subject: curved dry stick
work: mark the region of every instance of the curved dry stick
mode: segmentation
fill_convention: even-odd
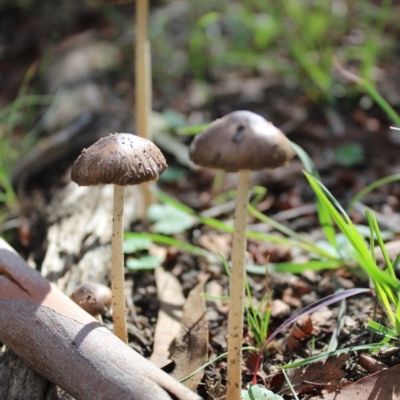
[[[202,399],[142,357],[94,319],[37,272],[29,267],[20,257],[4,247],[0,239],[0,341],[4,343],[30,367],[75,397],[83,400],[96,398],[105,400],[109,399],[164,400],[175,398],[182,400],[197,400]]]

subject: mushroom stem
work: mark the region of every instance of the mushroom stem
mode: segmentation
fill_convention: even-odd
[[[116,336],[126,343],[128,342],[127,338],[126,313],[124,287],[124,266],[123,243],[123,224],[124,202],[124,186],[114,185],[114,196],[112,238],[112,268],[111,273],[112,277],[111,281],[112,291],[112,304],[113,310],[114,332]]]
[[[136,46],[135,50],[136,54],[135,63],[136,113],[136,134],[145,138],[151,140],[151,133],[149,124],[151,109],[151,65],[150,44],[147,37],[148,23],[148,17],[149,9],[148,0],[137,0],[136,5]],[[155,202],[154,196],[151,190],[152,183],[146,182],[141,185],[143,197],[143,218],[148,207]]]
[[[235,214],[232,257],[232,268],[230,282],[230,298],[228,322],[228,353],[227,357],[228,361],[227,372],[227,399],[241,399],[241,354],[244,306],[243,307],[245,264],[246,236],[247,214],[247,209],[250,181],[250,170],[239,170],[239,178]]]

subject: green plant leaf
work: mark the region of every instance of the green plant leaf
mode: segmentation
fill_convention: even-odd
[[[187,170],[183,169],[185,168],[170,166],[172,167],[168,167],[166,171],[159,177],[159,181],[164,183],[168,183],[175,182],[183,178],[187,175]]]
[[[130,270],[152,270],[156,268],[163,262],[163,260],[160,256],[154,255],[148,255],[138,258],[131,258],[126,261],[126,267]]]
[[[275,394],[271,391],[265,388],[258,385],[253,385],[249,384],[246,389],[243,389],[241,393],[242,395],[242,399],[245,400],[284,400],[282,399],[284,398],[277,394]]]
[[[184,115],[171,108],[168,108],[164,110],[163,115],[167,122],[169,127],[173,129],[184,127],[187,123],[186,124],[186,119]]]
[[[334,153],[336,161],[341,165],[347,167],[351,167],[361,162],[364,158],[364,154],[363,147],[358,143],[347,143],[337,148]]]
[[[155,204],[150,206],[147,212],[147,216],[151,221],[155,222],[153,227],[156,232],[169,235],[183,232],[187,229],[193,226],[196,221],[186,213],[182,211],[170,204],[166,204],[162,205],[158,204]]]
[[[210,125],[211,124],[208,123],[199,125],[191,126],[187,126],[179,128],[178,128],[176,133],[180,135],[195,135],[199,133]]]
[[[394,174],[392,175],[391,175],[375,181],[370,184],[361,190],[358,194],[353,197],[349,203],[347,210],[351,210],[356,202],[357,202],[366,195],[375,189],[385,184],[400,180],[400,174]]]
[[[152,240],[148,238],[139,236],[135,237],[125,237],[124,240],[123,245],[124,253],[126,254],[130,254],[143,250],[147,250],[150,246],[152,244]]]

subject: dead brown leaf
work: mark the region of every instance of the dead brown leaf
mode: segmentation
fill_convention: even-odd
[[[212,231],[201,235],[198,240],[200,245],[206,249],[213,253],[217,253],[218,252],[222,254],[225,258],[229,257],[231,251],[232,241],[232,235],[224,233],[219,233]]]
[[[370,373],[376,373],[388,368],[388,365],[377,360],[365,354],[360,354],[358,360],[359,364]]]
[[[276,299],[271,302],[270,309],[270,315],[274,318],[283,318],[289,315],[290,313],[290,306],[281,300],[280,299]]]
[[[207,319],[210,323],[210,321],[217,321],[220,317],[220,313],[228,313],[228,306],[226,301],[224,302],[220,299],[223,295],[223,287],[218,280],[210,280],[205,286],[205,292],[207,295],[212,297],[212,299],[207,299]]]
[[[400,381],[398,377],[400,373],[400,365],[397,365],[361,379],[356,382],[329,394],[312,397],[310,400],[358,400],[400,400]]]
[[[302,304],[300,299],[294,295],[293,290],[290,286],[289,288],[285,289],[282,294],[282,299],[285,303],[289,305],[297,308],[301,307]]]
[[[200,277],[200,282],[190,292],[183,308],[183,313],[180,330],[176,339],[170,348],[171,359],[175,362],[175,368],[171,375],[178,380],[181,380],[207,362],[208,344],[208,326],[206,316],[206,309],[204,300],[201,295],[204,291],[204,287],[205,283],[209,277],[207,274]],[[204,371],[200,371],[183,383],[192,390],[196,389],[203,376]]]
[[[309,364],[305,367],[300,367],[287,371],[288,378],[297,394],[300,394],[308,391],[317,386],[323,386],[324,389],[329,392],[336,390],[341,385],[341,381],[345,375],[341,368],[344,363],[348,358],[349,354],[340,354],[342,355],[330,357],[325,361],[320,361]],[[289,394],[290,390],[285,382],[278,394]],[[351,397],[346,398],[350,399]]]
[[[259,264],[264,264],[269,262],[289,261],[291,258],[291,251],[290,247],[284,244],[274,243],[267,242],[259,240],[252,239],[248,241],[248,251],[252,256],[255,262]]]
[[[388,252],[389,256],[391,259],[395,259],[400,253],[400,240],[394,240],[384,244],[387,252]],[[377,262],[380,263],[384,263],[384,258],[382,254],[382,252],[379,246],[375,246],[374,250]]]
[[[161,368],[166,364],[169,357],[169,348],[171,344],[176,337],[180,329],[180,321],[182,314],[182,310],[185,300],[180,282],[176,277],[159,266],[155,271],[155,277],[158,290],[158,296],[160,303],[160,308],[158,314],[157,322],[155,330],[153,352],[149,360]]]
[[[287,338],[286,345],[286,350],[292,352],[302,346],[304,341],[310,336],[312,335],[313,331],[313,324],[310,315],[306,314],[295,322]]]

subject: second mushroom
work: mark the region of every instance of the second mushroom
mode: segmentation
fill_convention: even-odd
[[[105,184],[114,184],[114,195],[112,237],[112,258],[111,277],[114,332],[122,340],[127,343],[126,313],[124,290],[123,228],[124,198],[124,186],[129,185],[134,185],[158,179],[167,167],[166,161],[160,150],[149,140],[127,133],[116,133],[100,139],[87,149],[83,149],[81,154],[74,163],[71,172],[71,179],[81,186],[87,186]]]
[[[230,283],[230,303],[228,321],[228,336],[227,399],[241,399],[241,358],[243,319],[244,308],[243,304],[244,288],[246,239],[247,207],[250,184],[250,171],[268,168],[275,168],[287,164],[294,154],[289,141],[279,129],[259,115],[248,111],[235,111],[214,122],[206,129],[196,136],[190,147],[190,158],[196,164],[205,167],[224,170],[228,172],[239,172],[234,227],[234,231],[232,251],[232,269]]]

